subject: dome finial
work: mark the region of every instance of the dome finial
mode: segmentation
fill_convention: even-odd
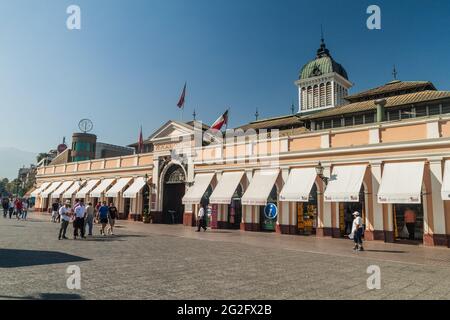
[[[394,81],[398,80],[397,79],[398,72],[397,72],[395,64],[394,63],[392,74],[394,78]]]
[[[326,56],[330,56],[329,50],[326,48],[325,39],[324,41],[323,27],[321,23],[321,43],[320,47],[317,51],[317,58],[320,58]]]

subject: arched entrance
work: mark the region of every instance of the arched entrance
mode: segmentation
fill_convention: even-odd
[[[168,224],[182,224],[183,220],[184,206],[182,202],[182,199],[185,193],[185,183],[186,179],[184,171],[182,167],[178,165],[171,165],[167,170],[164,176],[163,183],[163,223]]]

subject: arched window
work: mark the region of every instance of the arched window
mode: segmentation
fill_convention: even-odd
[[[312,88],[310,85],[307,90],[308,101],[307,102],[307,108],[310,109],[312,107],[313,103],[313,95]]]
[[[321,83],[319,88],[320,102],[320,107],[322,107],[326,106],[326,99],[325,88],[325,84],[323,83]]]
[[[332,91],[331,82],[327,82],[326,85],[326,105],[328,106],[332,105]]]
[[[319,89],[318,85],[315,85],[314,88],[314,105],[313,103],[314,108],[320,107],[319,106]]]

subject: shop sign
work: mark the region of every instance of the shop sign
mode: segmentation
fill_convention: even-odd
[[[272,219],[272,220],[276,219],[276,218],[278,214],[278,210],[276,205],[272,203],[268,203],[264,209],[264,214],[267,219]]]

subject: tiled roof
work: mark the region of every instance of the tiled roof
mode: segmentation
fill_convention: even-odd
[[[382,86],[378,87],[362,92],[358,93],[354,95],[347,96],[345,99],[351,102],[355,102],[364,99],[364,100],[369,99],[374,96],[380,95],[411,90],[423,91],[426,90],[437,90],[432,83],[428,81],[392,81]]]
[[[285,116],[273,118],[265,119],[258,121],[252,122],[237,128],[242,129],[244,130],[253,129],[257,130],[262,129],[278,128],[282,127],[300,125],[301,121],[298,116],[292,115],[288,115],[290,116]]]
[[[385,107],[387,108],[417,103],[430,101],[447,98],[450,98],[450,91],[440,91],[429,90],[389,97],[386,98],[386,103]],[[362,101],[341,106],[326,110],[302,117],[300,118],[303,120],[310,120],[329,117],[332,117],[345,114],[362,112],[372,110],[376,110],[375,100],[370,100],[368,101]]]

